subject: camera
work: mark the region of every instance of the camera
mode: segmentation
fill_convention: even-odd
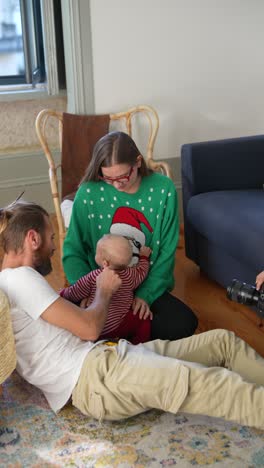
[[[255,307],[258,315],[264,318],[264,283],[259,291],[253,286],[244,282],[242,282],[236,279],[233,279],[232,284],[227,287],[227,297],[232,301],[246,305]]]

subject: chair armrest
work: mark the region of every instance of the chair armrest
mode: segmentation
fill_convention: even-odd
[[[183,144],[181,152],[182,176],[182,185],[188,188],[188,192],[189,196],[201,193],[219,190],[246,189],[263,188],[264,180],[264,135],[252,136],[188,144]]]
[[[15,341],[12,327],[11,318],[10,307],[9,302],[7,297],[1,289],[0,292],[0,331],[1,329],[0,338],[0,385],[8,378],[16,367],[16,356]]]

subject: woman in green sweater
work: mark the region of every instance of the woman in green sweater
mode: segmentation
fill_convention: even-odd
[[[96,244],[101,236],[110,232],[128,237],[133,247],[133,263],[137,263],[140,246],[145,245],[152,249],[149,274],[142,284],[137,289],[134,304],[134,311],[142,317],[153,316],[151,331],[151,339],[179,339],[193,334],[197,326],[197,319],[192,310],[170,293],[174,285],[174,271],[175,253],[179,236],[179,221],[177,195],[173,182],[166,176],[153,172],[147,168],[144,159],[131,137],[122,132],[111,132],[99,140],[95,145],[92,158],[75,197],[71,218],[63,249],[63,265],[68,280],[71,284],[76,282],[80,277],[97,268],[95,257]]]

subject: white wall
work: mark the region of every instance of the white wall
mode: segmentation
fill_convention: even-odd
[[[118,111],[130,105],[147,104],[154,106],[160,115],[160,129],[155,152],[158,158],[172,158],[180,155],[180,145],[186,142],[263,133],[264,123],[264,62],[263,58],[264,30],[263,26],[264,10],[264,2],[260,0],[90,0],[91,16],[95,109],[97,113]]]

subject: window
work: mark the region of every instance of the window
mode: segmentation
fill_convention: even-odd
[[[17,87],[20,89],[25,87],[30,88],[42,83],[47,90],[49,94],[57,94],[59,90],[66,88],[63,38],[62,27],[61,4],[61,0],[0,0],[0,93],[6,89],[12,91]]]
[[[33,83],[33,85],[45,81],[45,73],[42,26],[41,21],[41,17],[40,0],[0,0],[0,85],[25,84]]]

